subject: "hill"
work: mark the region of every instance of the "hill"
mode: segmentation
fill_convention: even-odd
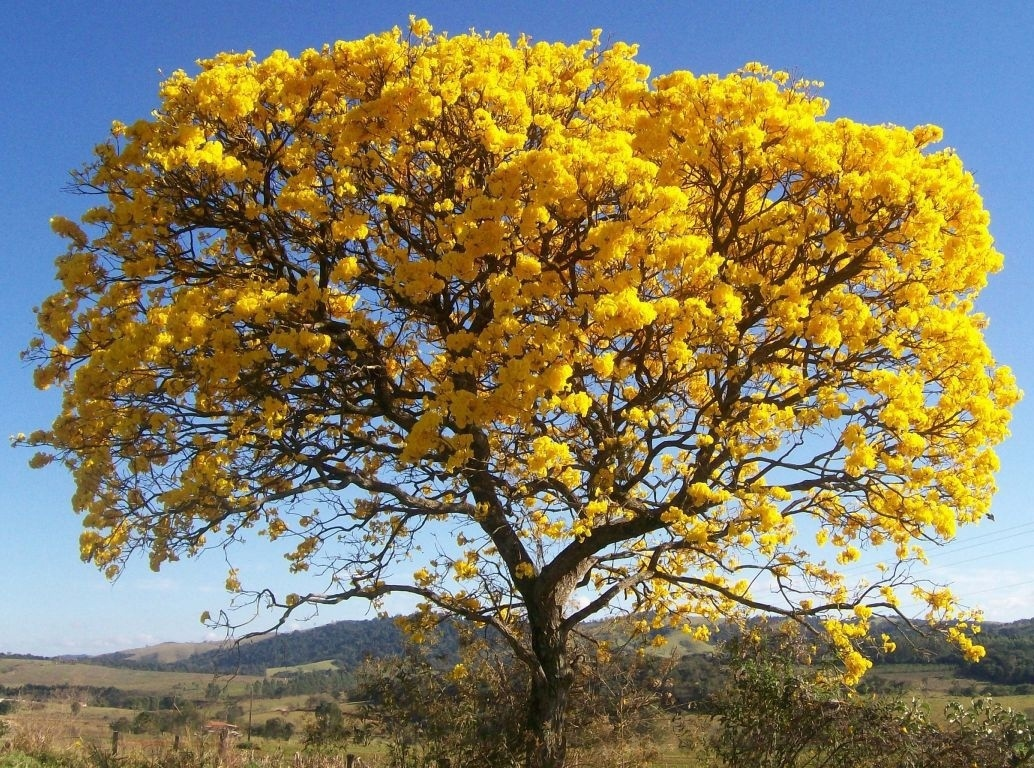
[[[404,651],[407,640],[391,618],[377,618],[368,620],[348,620],[296,631],[257,638],[241,643],[166,644],[93,657],[84,660],[94,664],[135,669],[201,673],[265,675],[271,670],[321,664],[343,671],[354,669],[364,658],[397,655]],[[956,677],[1003,685],[1034,685],[1034,618],[1010,623],[986,623],[979,639],[987,651],[986,657],[977,664],[965,662],[958,652],[938,637],[927,637],[900,624],[885,626],[897,641],[898,651],[876,657],[876,667],[923,664],[941,665]],[[667,631],[669,642],[659,653],[706,657],[691,663],[697,666],[706,661],[711,649],[707,644],[687,640],[685,634]],[[457,657],[456,631],[446,622],[434,652],[444,660]],[[624,629],[615,629],[616,620],[593,623],[585,628],[592,634],[616,643]]]
[[[225,647],[225,643],[212,641],[195,643],[177,642],[166,642],[140,648],[124,650],[92,658],[95,662],[114,658],[145,667],[173,664],[209,652],[217,651]]]
[[[354,669],[364,658],[396,655],[403,651],[405,643],[403,634],[392,618],[379,618],[368,620],[348,620],[296,631],[255,638],[240,643],[164,644],[147,648],[124,651],[93,657],[89,660],[97,664],[138,669],[226,674],[236,673],[264,675],[269,668],[295,667],[329,661],[342,669]],[[448,639],[453,633],[443,632],[442,642],[449,646]]]

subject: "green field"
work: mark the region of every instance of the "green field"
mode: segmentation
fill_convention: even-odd
[[[284,673],[303,672],[322,671],[336,669],[338,666],[336,662],[332,660],[325,660],[321,661],[313,662],[291,666],[277,667],[271,667],[266,669],[266,677],[275,677],[279,674]]]
[[[111,687],[148,695],[175,695],[187,698],[202,698],[210,682],[216,682],[221,686],[228,686],[228,694],[242,693],[249,684],[262,677],[245,675],[216,677],[210,674],[138,670],[104,666],[87,663],[53,660],[0,658],[0,687],[13,688],[29,685],[93,688]]]

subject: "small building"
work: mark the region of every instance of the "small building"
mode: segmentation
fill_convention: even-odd
[[[240,735],[240,728],[235,724],[223,721],[211,720],[204,723],[204,731],[207,733],[218,734],[221,740],[229,737],[236,737]]]

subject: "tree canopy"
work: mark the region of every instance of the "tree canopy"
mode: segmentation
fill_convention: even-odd
[[[974,181],[952,150],[931,150],[941,131],[829,119],[815,85],[753,63],[727,77],[676,72],[653,77],[626,43],[553,44],[498,35],[434,35],[424,23],[291,56],[224,53],[165,80],[152,116],[114,129],[74,185],[98,200],[78,222],[52,220],[69,247],[56,263],[62,286],[37,312],[41,336],[31,343],[38,386],[63,388],[63,406],[51,429],[30,434],[38,466],[58,458],[76,478],[75,510],[83,515],[82,556],[114,576],[140,550],[153,566],[259,535],[291,542],[290,568],[327,574],[325,593],[261,596],[282,609],[408,591],[428,606],[491,625],[506,637],[534,678],[532,717],[557,728],[570,672],[562,650],[576,624],[615,604],[659,623],[728,617],[743,610],[831,616],[824,625],[855,680],[867,664],[853,647],[874,610],[895,611],[909,574],[898,566],[988,513],[996,458],[1018,390],[987,349],[974,297],[1001,264]],[[879,545],[889,550],[884,580],[854,585],[841,568]],[[936,618],[954,615],[947,589],[916,589]],[[544,748],[541,764],[562,759],[562,740]],[[980,649],[956,629],[956,639],[971,656]],[[227,587],[244,589],[232,570]]]

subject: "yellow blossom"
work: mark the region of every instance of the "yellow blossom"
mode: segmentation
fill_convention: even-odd
[[[283,607],[345,593],[378,601],[399,586],[385,575],[413,571],[408,587],[428,600],[416,631],[429,630],[431,607],[500,620],[518,646],[533,632],[563,635],[558,618],[612,597],[661,624],[717,623],[761,606],[793,614],[840,606],[823,626],[852,684],[869,666],[860,650],[874,615],[859,594],[898,606],[890,565],[874,584],[854,584],[860,554],[921,561],[923,541],[949,539],[989,513],[1001,443],[1021,392],[988,348],[977,298],[989,275],[1003,267],[975,181],[953,152],[934,148],[940,129],[830,119],[815,86],[754,63],[728,76],[649,72],[632,44],[606,42],[600,31],[572,44],[472,33],[447,36],[416,16],[400,28],[299,53],[223,53],[167,77],[152,116],[115,125],[77,181],[97,202],[75,222],[56,215],[50,225],[62,242],[54,294],[38,304],[38,335],[26,352],[38,386],[60,390],[63,401],[51,427],[18,440],[33,448],[32,466],[67,467],[76,482],[72,505],[83,521],[80,554],[113,577],[141,550],[152,567],[254,539],[289,541],[288,570],[318,569],[338,580],[327,597],[288,595]],[[950,591],[925,586],[914,594],[967,658],[983,654],[973,638]],[[793,588],[766,593],[768,579]],[[242,589],[231,570],[225,587]]]

